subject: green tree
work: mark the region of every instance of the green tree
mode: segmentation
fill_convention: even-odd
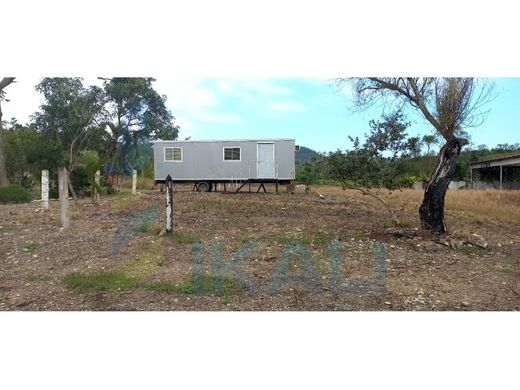
[[[486,113],[483,109],[485,105],[492,98],[493,85],[484,81],[480,82],[472,78],[362,78],[354,80],[357,106],[363,108],[382,100],[387,104],[400,106],[409,105],[420,113],[432,125],[436,132],[444,139],[445,143],[439,151],[438,162],[428,182],[419,212],[422,228],[442,234],[447,231],[444,214],[445,195],[449,184],[455,173],[456,163],[463,147],[469,143],[466,129],[477,126],[483,122]],[[353,80],[341,79],[339,83],[351,82]]]
[[[48,140],[60,145],[63,166],[68,166],[70,172],[73,168],[80,156],[79,150],[96,147],[101,150],[105,147],[103,140],[105,134],[99,122],[101,111],[105,102],[102,89],[96,86],[84,87],[82,78],[45,78],[36,86],[36,90],[43,95],[44,101],[39,111],[32,115],[36,126]]]
[[[1,103],[5,98],[5,94],[4,89],[9,85],[14,82],[15,78],[13,77],[3,77],[0,81],[0,188],[8,186],[9,182],[7,174],[5,153],[4,140],[4,134],[2,120],[2,116]]]
[[[36,173],[35,164],[36,163],[35,154],[40,148],[45,147],[45,143],[42,143],[41,136],[34,127],[18,125],[14,120],[10,126],[4,129],[4,144],[6,160],[6,169],[9,181],[21,184],[25,173],[29,171],[32,175]]]
[[[345,152],[339,151],[330,154],[328,158],[329,170],[334,179],[342,181],[344,189],[348,188],[355,189],[378,200],[390,213],[395,224],[400,225],[397,216],[386,201],[377,194],[381,188],[394,189],[399,186],[398,176],[402,173],[399,169],[399,163],[400,159],[416,153],[416,137],[408,138],[406,131],[411,123],[405,121],[403,114],[399,111],[388,115],[383,115],[383,121],[369,121],[370,131],[366,136],[363,145],[358,138],[349,137],[353,144],[353,148]]]
[[[423,143],[426,145],[427,149],[426,155],[430,155],[431,150],[432,146],[436,144],[437,142],[437,137],[434,135],[429,134],[431,135],[426,134],[428,135],[424,135],[422,139]]]
[[[179,129],[174,123],[174,118],[166,106],[166,97],[158,94],[152,86],[154,78],[112,78],[103,80],[103,86],[105,98],[104,113],[105,123],[108,129],[109,136],[108,147],[108,156],[112,158],[113,163],[118,162],[122,171],[134,168],[132,161],[139,157],[140,145],[148,141],[157,139],[172,140],[177,138]]]

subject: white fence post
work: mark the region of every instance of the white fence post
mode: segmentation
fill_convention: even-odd
[[[172,179],[170,175],[169,174],[166,178],[166,184],[165,182],[166,192],[166,232],[170,232],[172,231],[173,219],[173,183]]]
[[[68,210],[68,197],[69,193],[68,182],[68,174],[66,168],[59,168],[59,189],[60,211],[60,215],[62,227],[65,229],[69,228],[70,224]]]
[[[95,199],[96,203],[98,201],[100,197],[98,189],[100,185],[100,170],[97,170],[95,174]]]
[[[49,171],[47,170],[42,170],[41,183],[41,196],[42,206],[44,209],[48,209],[49,205]]]
[[[134,169],[133,171],[132,184],[132,194],[134,194],[134,196],[137,192],[137,170]]]

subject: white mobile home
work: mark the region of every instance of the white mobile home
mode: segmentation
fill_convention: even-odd
[[[234,182],[243,183],[259,183],[268,182],[285,184],[295,179],[295,139],[243,139],[241,140],[199,140],[177,141],[156,141],[153,146],[154,154],[155,182],[163,183],[169,174],[176,183],[188,182],[194,183],[200,191],[211,191],[213,184]]]

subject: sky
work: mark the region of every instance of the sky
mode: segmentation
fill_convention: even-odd
[[[381,118],[382,108],[377,106],[362,112],[354,111],[350,88],[339,89],[333,79],[319,78],[186,78],[157,77],[154,86],[157,91],[167,96],[167,105],[175,117],[180,128],[179,139],[225,139],[248,138],[295,138],[297,144],[308,147],[320,152],[325,152],[349,148],[348,136],[362,138],[369,128],[369,120]],[[494,78],[495,88],[495,98],[486,106],[490,110],[485,122],[481,126],[470,129],[472,146],[483,144],[490,146],[502,143],[520,143],[520,116],[516,114],[520,104],[520,78]],[[22,77],[5,89],[9,101],[2,103],[3,120],[15,118],[21,123],[27,123],[41,103],[41,97],[34,88],[41,78]],[[432,128],[420,115],[410,111],[407,118],[412,124],[408,130],[409,136],[432,134]],[[99,83],[95,77],[84,78],[85,85]]]

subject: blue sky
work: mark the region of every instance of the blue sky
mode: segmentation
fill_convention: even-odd
[[[182,101],[183,94],[174,94],[170,105],[181,126],[181,139],[190,135],[193,139],[214,138],[244,138],[295,137],[298,144],[310,147],[318,151],[328,151],[347,148],[350,144],[346,136],[362,136],[367,130],[370,119],[380,119],[382,107],[375,107],[363,112],[352,111],[353,106],[349,90],[338,91],[334,81],[326,79],[213,79],[209,78],[190,82],[185,95],[187,101]],[[473,146],[484,144],[493,146],[499,143],[520,143],[520,117],[516,114],[520,104],[520,78],[494,79],[496,96],[488,105],[490,111],[484,124],[471,130]],[[412,124],[409,130],[410,135],[432,133],[432,128],[421,116],[410,113],[408,117]],[[158,88],[163,91],[162,84],[158,79]]]
[[[363,112],[352,111],[352,102],[349,88],[339,91],[332,79],[304,78],[235,79],[231,78],[174,78],[158,77],[155,86],[158,91],[168,97],[168,105],[181,127],[180,138],[191,137],[195,139],[214,139],[291,137],[296,139],[298,144],[323,152],[350,147],[347,136],[362,136],[367,131],[370,119],[379,119],[382,112],[379,106]],[[520,116],[516,114],[520,106],[520,78],[494,79],[496,97],[488,106],[490,112],[484,124],[471,130],[473,145],[486,144],[491,146],[501,143],[520,143]],[[27,121],[30,114],[37,110],[41,98],[33,89],[39,79],[19,78],[17,83],[6,89],[10,101],[3,104],[4,120],[15,117],[22,123]],[[410,135],[421,135],[433,132],[431,126],[418,115],[411,114],[407,117],[413,123],[409,130]],[[84,79],[85,84],[98,83],[95,77]]]

